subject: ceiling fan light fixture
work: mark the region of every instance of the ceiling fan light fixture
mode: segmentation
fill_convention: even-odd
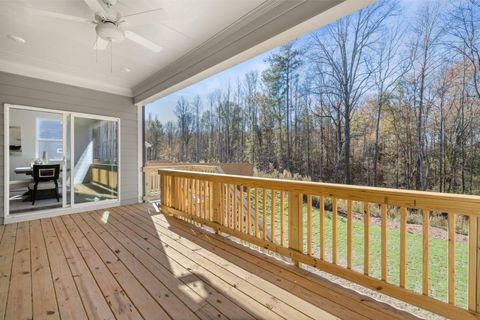
[[[107,21],[101,23],[100,24],[99,22],[95,28],[97,35],[101,38],[107,41],[116,42],[120,42],[124,40],[125,36],[124,32],[118,25],[113,22]]]

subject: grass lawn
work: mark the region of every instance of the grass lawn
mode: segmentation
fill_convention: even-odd
[[[447,302],[447,240],[430,237],[429,246],[429,288],[431,297]],[[406,287],[421,294],[422,286],[422,234],[407,233],[407,276]],[[468,243],[456,243],[455,251],[456,265],[456,306],[466,308],[467,302]],[[397,285],[399,284],[399,267],[400,235],[399,231],[389,227],[387,238],[387,250],[388,282]],[[372,277],[380,278],[381,268],[381,228],[371,222],[369,230],[369,254],[370,264],[369,273]],[[363,273],[364,242],[363,237],[364,229],[362,220],[353,219],[352,228],[352,266],[354,270]],[[346,266],[347,236],[347,219],[338,215],[338,223],[337,264]],[[326,211],[324,221],[325,259],[331,263],[332,242],[331,238],[332,232],[332,226],[331,211]],[[319,257],[320,230],[319,225],[319,209],[313,208],[312,213],[312,234],[313,240],[312,247],[313,255]],[[275,241],[280,242],[280,197],[277,191],[275,209]],[[271,222],[271,193],[267,191],[266,212],[267,226],[270,230]],[[288,201],[285,195],[285,239],[288,239]],[[306,253],[307,217],[307,208],[304,204],[304,244]],[[259,189],[259,207],[260,217],[263,217],[262,193]],[[252,209],[255,205],[255,193],[252,188],[251,199]],[[339,209],[344,204],[339,201]]]

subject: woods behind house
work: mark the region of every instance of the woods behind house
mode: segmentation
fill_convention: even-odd
[[[198,96],[192,99],[180,98],[175,105],[176,121],[164,122],[150,114],[145,121],[145,136],[148,143],[148,158],[187,162],[251,162],[262,172],[285,171],[319,181],[474,194],[480,194],[480,0],[451,1],[423,1],[412,10],[401,1],[383,0],[273,51],[265,61],[268,67],[262,71],[254,70],[212,92],[206,98]]]

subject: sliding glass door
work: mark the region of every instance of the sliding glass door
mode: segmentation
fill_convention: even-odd
[[[103,119],[99,119],[94,117],[74,116],[73,121],[71,143],[73,147],[71,153],[72,179],[72,187],[73,191],[71,202],[75,204],[118,199],[118,121]]]
[[[42,109],[31,107],[7,105],[5,109],[6,115],[5,124],[9,129],[6,133],[10,142],[5,147],[7,169],[5,176],[5,206],[9,214],[37,212],[49,212],[97,203],[102,204],[119,201],[119,120],[114,118]],[[35,170],[51,169],[54,175],[49,179],[35,177]]]

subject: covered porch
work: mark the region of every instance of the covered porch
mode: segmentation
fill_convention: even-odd
[[[1,239],[0,244],[0,317],[7,319],[115,319],[255,319],[416,319],[410,314],[396,309],[272,257],[245,247],[238,243],[157,211],[154,206],[139,204],[0,226]]]

